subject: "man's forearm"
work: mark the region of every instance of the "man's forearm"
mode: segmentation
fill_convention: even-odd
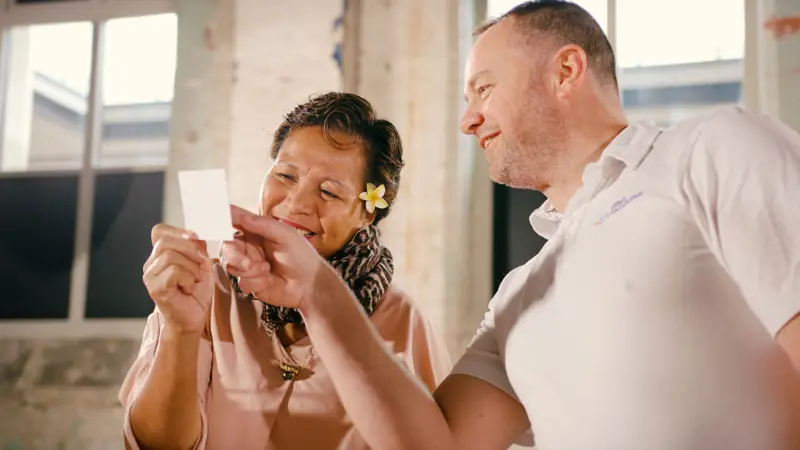
[[[372,326],[363,310],[351,292],[331,269],[325,267],[315,281],[314,291],[317,298],[309,299],[301,309],[308,333],[325,365],[348,414],[361,435],[373,449],[429,449],[445,450],[450,448],[451,438],[450,430],[443,414],[429,393],[388,349]]]
[[[186,336],[174,333],[166,326],[161,335],[155,357],[142,390],[134,401],[130,416],[131,426],[141,448],[190,448],[200,435],[201,429],[199,402],[197,395],[197,365],[200,336]]]

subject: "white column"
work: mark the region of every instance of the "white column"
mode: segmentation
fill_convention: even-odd
[[[10,39],[2,48],[8,49],[9,53],[5,59],[4,64],[7,69],[7,80],[4,91],[5,97],[3,120],[2,140],[0,148],[0,171],[23,171],[27,169],[29,161],[32,121],[33,115],[33,76],[30,65],[30,30],[26,27],[17,27],[10,30],[2,39]]]
[[[260,184],[268,168],[272,134],[288,111],[314,94],[343,89],[341,75],[332,55],[337,41],[334,23],[343,13],[343,0],[308,0],[304,1],[260,0],[238,0],[236,10],[235,49],[233,90],[231,150],[228,161],[230,194],[233,202],[247,208],[256,209]]]
[[[342,89],[341,74],[332,56],[337,38],[333,25],[343,11],[343,1],[320,0],[297,2],[273,0],[178,0],[178,53],[171,130],[170,160],[168,164],[164,210],[167,223],[183,225],[177,170],[223,168],[227,170],[231,202],[252,209],[256,208],[260,184],[268,166],[272,134],[286,112],[315,93]]]
[[[475,2],[463,0],[408,0],[401,2],[360,2],[358,78],[355,90],[372,102],[379,114],[394,122],[402,135],[406,166],[402,173],[401,186],[396,205],[382,227],[385,242],[395,256],[396,282],[422,304],[456,356],[475,329],[488,301],[491,280],[490,187],[482,156],[469,141],[459,137],[459,120],[462,109],[463,63],[471,41],[471,31],[476,21]]]
[[[752,4],[748,3],[749,12],[746,16],[748,36],[745,70],[745,97],[749,107],[762,111],[784,122],[796,130],[800,130],[800,38],[800,29],[795,25],[800,18],[800,3],[795,0],[753,0]]]
[[[218,168],[226,168],[231,142],[234,38],[234,2],[207,0],[179,0],[177,8],[178,18],[178,41],[175,88],[171,126],[170,152],[166,179],[164,213],[166,223],[183,226],[183,219],[177,175],[178,170]]]

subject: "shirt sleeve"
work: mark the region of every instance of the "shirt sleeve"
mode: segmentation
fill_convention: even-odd
[[[123,437],[126,450],[139,450],[140,448],[132,429],[130,418],[132,405],[142,389],[149,373],[153,361],[160,336],[161,329],[164,322],[160,313],[157,309],[148,317],[138,355],[126,375],[120,389],[118,397],[125,411],[123,422]],[[198,395],[200,403],[201,425],[201,434],[192,450],[205,450],[208,431],[206,408],[206,396],[210,380],[211,365],[212,361],[210,341],[204,337],[200,345],[198,361]]]
[[[786,125],[762,115],[736,108],[719,111],[698,134],[688,162],[686,190],[694,215],[707,239],[711,250],[741,290],[750,308],[773,337],[800,311],[800,136]]]
[[[463,354],[453,368],[452,373],[467,375],[480,379],[502,390],[519,402],[519,398],[512,387],[507,374],[503,357],[500,350],[496,336],[495,319],[495,311],[499,307],[499,303],[504,301],[508,283],[518,270],[514,270],[505,277],[493,299],[489,302],[489,307],[475,335]],[[534,445],[533,431],[529,429],[515,441],[516,444],[529,447]]]

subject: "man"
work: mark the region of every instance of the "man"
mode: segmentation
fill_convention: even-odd
[[[362,435],[376,449],[503,449],[515,442],[535,442],[540,450],[684,450],[688,449],[763,450],[800,448],[800,320],[794,318],[800,310],[800,136],[779,123],[734,107],[663,130],[647,124],[627,124],[620,104],[612,49],[597,23],[579,6],[561,1],[526,2],[480,29],[467,66],[467,107],[461,130],[476,137],[485,151],[493,180],[515,187],[543,191],[549,201],[531,216],[532,227],[549,240],[538,256],[505,277],[471,345],[431,399],[382,347],[355,301],[336,277],[292,232],[276,222],[234,209],[235,221],[248,232],[262,234],[269,261],[246,261],[250,271],[243,281],[251,291],[277,291],[300,311],[349,413]],[[328,292],[322,299],[312,292]]]

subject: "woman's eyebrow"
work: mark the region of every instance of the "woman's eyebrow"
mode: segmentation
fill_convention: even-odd
[[[297,169],[297,166],[294,164],[290,162],[282,161],[278,161],[273,165],[278,166],[284,166],[293,169]]]
[[[329,177],[328,177],[323,181],[326,181],[339,186],[352,192],[352,188],[347,184],[337,179]]]

